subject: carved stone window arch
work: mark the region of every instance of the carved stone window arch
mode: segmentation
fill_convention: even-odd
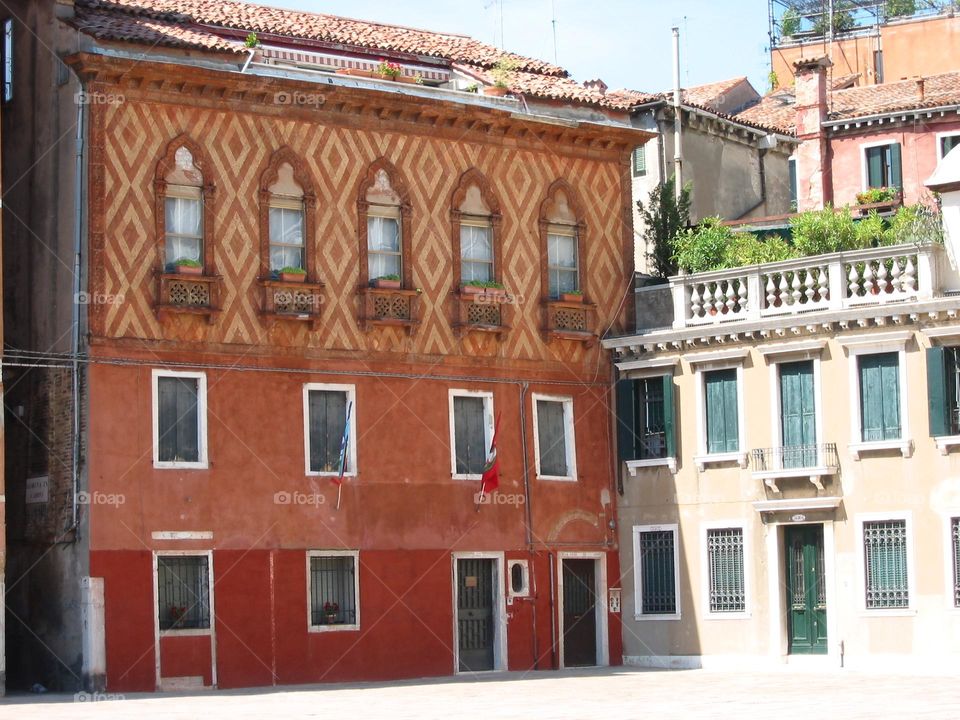
[[[213,322],[220,310],[220,278],[217,274],[215,262],[215,186],[211,178],[211,166],[202,147],[186,135],[180,135],[169,142],[156,166],[154,183],[155,197],[155,217],[158,285],[155,312],[161,320],[168,312],[206,316],[209,322]],[[179,259],[187,262],[176,264]]]
[[[481,252],[472,252],[464,259],[464,233],[473,235],[473,229],[488,229],[490,247],[490,280],[499,283],[503,282],[500,228],[502,218],[498,201],[487,178],[475,167],[462,174],[451,196],[451,245],[453,252],[453,280],[454,292],[458,292],[462,284],[470,280],[471,276],[464,276],[465,267],[474,273],[482,271],[484,257]],[[482,242],[482,234],[475,239]]]
[[[379,158],[370,165],[360,183],[357,195],[358,217],[358,233],[360,268],[360,287],[367,287],[375,277],[371,277],[370,270],[371,253],[370,244],[370,225],[381,225],[381,220],[394,221],[399,234],[397,249],[402,289],[413,289],[410,227],[411,207],[406,185],[396,168],[386,158]],[[387,267],[390,261],[385,257],[383,267]]]
[[[287,147],[282,147],[274,153],[261,176],[259,188],[260,222],[260,277],[266,279],[286,263],[271,263],[271,249],[274,241],[282,241],[275,232],[271,235],[271,213],[274,217],[274,231],[278,220],[289,222],[296,211],[300,212],[300,267],[306,270],[306,282],[316,282],[318,278],[317,257],[315,250],[315,215],[316,197],[311,178],[301,158]],[[276,255],[286,253],[291,265],[298,249],[289,242],[290,233],[286,242],[273,247]],[[284,215],[283,220],[276,217],[280,214]]]

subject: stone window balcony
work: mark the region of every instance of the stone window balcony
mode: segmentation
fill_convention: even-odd
[[[754,479],[760,480],[775,493],[780,493],[778,481],[799,478],[808,480],[820,491],[824,491],[823,478],[837,475],[839,471],[839,463],[836,443],[823,443],[821,444],[800,445],[786,447],[782,446],[752,450],[750,457],[751,474]]]
[[[511,310],[517,299],[503,290],[478,293],[469,293],[458,291],[454,293],[456,309],[454,325],[455,332],[461,336],[470,332],[491,333],[502,339],[510,329],[508,322]]]
[[[222,277],[215,275],[184,274],[160,272],[158,276],[158,299],[154,308],[158,319],[162,319],[166,313],[192,314],[206,317],[209,323],[213,323],[221,309],[220,297]]]
[[[378,326],[391,326],[404,328],[408,335],[413,335],[420,322],[419,290],[361,287],[359,291],[361,302],[360,313],[360,324],[364,332]]]
[[[572,340],[584,343],[589,348],[596,340],[595,324],[596,304],[584,302],[572,302],[552,299],[544,301],[544,325],[542,329],[543,335],[547,342],[556,339]]]
[[[261,279],[259,283],[262,289],[263,297],[261,315],[269,325],[279,320],[287,320],[305,322],[309,324],[311,330],[318,330],[324,297],[322,292],[324,285],[318,282],[285,281],[278,279]]]

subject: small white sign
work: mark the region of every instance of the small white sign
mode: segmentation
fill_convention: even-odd
[[[806,516],[803,514],[796,514],[791,517],[791,521],[796,522],[803,522],[806,520]]]
[[[49,484],[47,475],[42,477],[28,478],[26,482],[25,504],[32,504],[47,503],[49,499]]]

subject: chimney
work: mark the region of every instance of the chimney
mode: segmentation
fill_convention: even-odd
[[[586,88],[593,89],[597,90],[600,94],[605,94],[609,86],[601,79],[597,78],[598,79],[588,80],[583,83]]]
[[[925,82],[924,78],[920,77],[915,79],[918,102],[923,103],[925,99]]]
[[[827,105],[828,87],[827,70],[833,65],[827,57],[815,59],[802,59],[795,63],[795,86],[796,136],[801,141],[797,151],[797,199],[799,211],[819,209],[832,200],[830,170],[827,158],[827,143],[823,123],[827,117]]]

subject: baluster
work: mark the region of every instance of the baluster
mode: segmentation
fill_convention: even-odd
[[[913,255],[908,255],[906,266],[904,271],[903,290],[908,293],[913,293],[917,288],[917,279],[916,268],[913,259]],[[926,292],[930,292],[928,289]]]
[[[878,261],[878,268],[877,275],[878,279],[877,283],[879,294],[882,294],[886,292],[888,284],[887,278],[888,274],[885,261]]]
[[[805,285],[806,289],[804,293],[808,303],[812,303],[815,293],[814,286],[815,282],[813,277],[815,268],[811,268],[806,271]]]
[[[703,308],[702,297],[699,289],[700,285],[695,283],[691,287],[691,302],[690,300],[692,317],[698,318],[703,316]]]
[[[856,267],[855,263],[851,263],[848,278],[848,297],[855,297],[858,295],[860,287],[860,282],[859,273]]]
[[[734,280],[732,279],[726,282],[726,306],[728,312],[732,313],[737,304],[737,295],[734,286]]]
[[[747,278],[745,277],[740,279],[738,290],[738,303],[740,312],[746,312],[748,309],[748,299]]]
[[[865,268],[863,274],[863,283],[864,295],[868,295],[872,293],[872,289],[874,285],[873,279],[874,273],[871,260],[865,263]]]
[[[801,284],[799,277],[800,272],[794,270],[791,285],[792,290],[791,294],[792,300],[791,305],[799,304],[801,296],[800,288]]]
[[[776,292],[776,287],[773,280],[773,274],[767,275],[767,282],[765,286],[767,307],[773,307],[777,297]]]
[[[898,293],[902,292],[902,279],[901,281],[902,271],[900,265],[900,258],[894,258],[891,273],[892,279],[891,283],[893,292]]]
[[[791,297],[789,293],[789,288],[785,273],[781,273],[778,290],[781,301],[783,304],[787,305],[791,304]]]
[[[714,310],[714,314],[722,311],[725,303],[724,298],[724,294],[721,289],[721,282],[717,282],[714,289],[712,307]]]

